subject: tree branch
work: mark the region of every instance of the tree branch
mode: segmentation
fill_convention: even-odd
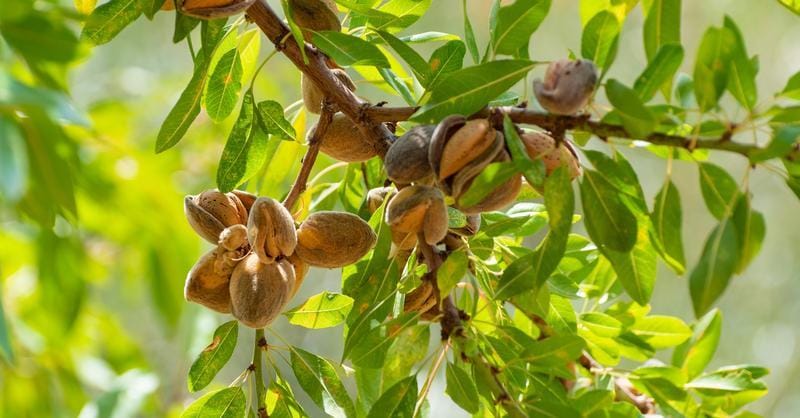
[[[326,101],[315,130],[309,140],[308,148],[303,158],[301,168],[295,181],[292,186],[283,203],[286,208],[290,210],[302,193],[306,190],[308,180],[318,155],[321,141],[332,121],[334,112],[332,108]]]
[[[360,99],[335,76],[327,66],[325,55],[307,43],[302,46],[309,61],[305,62],[299,46],[291,37],[286,37],[291,31],[266,3],[265,0],[257,0],[247,11],[247,15],[275,45],[299,70],[322,90],[330,101],[343,113],[349,117],[362,131],[371,140],[377,154],[382,157],[386,152],[393,139],[393,134],[379,121],[374,121],[364,114],[364,110],[369,108],[370,104]]]
[[[611,137],[642,140],[655,145],[661,145],[687,149],[709,149],[726,151],[736,153],[748,157],[760,149],[760,147],[730,141],[731,133],[726,133],[719,137],[711,138],[693,138],[661,133],[655,133],[645,136],[639,136],[628,133],[623,126],[591,120],[587,115],[558,115],[520,107],[505,106],[492,108],[487,107],[472,115],[471,118],[485,118],[497,113],[507,114],[513,122],[534,125],[549,131],[556,131],[573,130],[593,134],[604,140]],[[389,122],[405,121],[409,119],[418,107],[392,107],[372,106],[363,111],[370,120],[376,121]]]
[[[262,351],[268,346],[265,338],[263,329],[256,329],[255,334],[255,345],[251,367],[254,372],[254,376],[256,389],[257,405],[257,410],[259,418],[267,418],[268,416],[266,406],[266,387],[263,380],[262,363]]]
[[[621,377],[614,377],[615,392],[617,400],[628,402],[632,404],[643,414],[653,414],[656,412],[655,407],[655,401],[651,398],[638,391],[627,378]],[[590,373],[597,374],[604,368],[587,354],[587,353],[583,353],[578,362]]]

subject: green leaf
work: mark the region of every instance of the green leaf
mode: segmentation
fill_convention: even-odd
[[[671,180],[667,180],[662,187],[656,196],[653,206],[653,210],[651,217],[654,229],[653,232],[663,247],[663,255],[669,265],[675,269],[678,274],[683,274],[685,270],[685,259],[682,235],[682,210],[679,192],[677,188]]]
[[[506,144],[511,154],[512,160],[523,174],[530,185],[537,187],[542,187],[545,179],[546,170],[542,159],[531,160],[523,143],[517,132],[516,127],[510,119],[508,115],[504,115],[503,125]]]
[[[797,100],[800,100],[800,70],[793,75],[789,79],[780,94],[781,97],[784,97]]]
[[[622,327],[622,323],[609,315],[599,312],[589,312],[580,315],[580,324],[585,327],[594,334],[603,337],[615,337],[620,334]]]
[[[652,0],[644,2],[644,10],[645,18],[643,31],[645,51],[649,62],[653,60],[657,53],[664,45],[672,43],[681,44],[680,34],[681,28],[681,0]]]
[[[789,125],[778,128],[769,144],[765,147],[750,155],[749,160],[754,163],[768,160],[774,158],[787,156],[792,151],[794,146],[800,141],[800,125]]]
[[[325,291],[321,293],[311,297],[302,304],[284,313],[288,317],[291,324],[298,325],[306,328],[317,329],[333,327],[343,323],[353,306],[353,299],[345,295]]]
[[[488,195],[513,177],[520,175],[516,166],[513,162],[500,162],[490,164],[480,172],[480,174],[474,178],[468,190],[461,195],[458,199],[458,204],[462,207],[466,208],[471,207],[481,202]]]
[[[430,340],[430,327],[427,323],[408,327],[399,333],[392,343],[386,355],[386,361],[382,369],[383,381],[383,386],[390,386],[409,375],[413,367],[425,359],[428,353],[428,348]],[[359,396],[363,395],[360,390]]]
[[[377,33],[409,66],[412,72],[423,87],[427,87],[430,75],[429,66],[428,64],[420,54],[406,43],[397,38],[393,35],[387,32],[381,31],[377,31]]]
[[[615,110],[619,113],[626,131],[633,137],[638,138],[643,138],[650,134],[656,127],[657,121],[654,115],[644,104],[636,92],[614,79],[609,79],[606,84],[606,94],[610,103],[614,106]]]
[[[628,252],[633,248],[637,240],[637,220],[628,208],[621,200],[617,191],[600,173],[593,170],[585,170],[583,179],[580,184],[581,197],[585,219],[584,220],[589,235],[599,247],[604,247],[621,252]]]
[[[437,271],[437,280],[439,291],[443,294],[448,294],[466,274],[469,262],[466,253],[460,249],[449,254],[444,262]]]
[[[700,259],[689,277],[690,293],[695,313],[698,316],[705,314],[725,290],[737,266],[740,250],[735,224],[729,218],[725,218],[715,228],[707,239]]]
[[[220,191],[229,192],[257,173],[266,161],[268,140],[267,136],[254,119],[255,106],[253,102],[253,91],[248,89],[243,98],[240,113],[230,133],[220,158],[217,173],[217,185]]]
[[[672,364],[677,367],[681,367],[689,379],[693,379],[704,371],[705,367],[709,364],[717,348],[720,337],[722,325],[722,315],[718,309],[714,309],[699,319],[693,327],[693,336],[688,340],[675,349],[672,359]]]
[[[559,167],[545,179],[545,203],[548,213],[550,230],[533,253],[519,258],[510,264],[504,271],[499,281],[495,295],[495,299],[505,299],[528,290],[541,287],[555,270],[564,254],[572,223],[572,215],[574,211],[574,196],[567,167]]]
[[[456,404],[467,412],[474,414],[479,411],[480,403],[476,386],[469,374],[459,367],[452,363],[448,363],[446,370],[446,387],[445,391]]]
[[[473,63],[477,64],[480,60],[480,55],[472,26],[470,20],[469,20],[467,4],[466,0],[462,0],[462,6],[464,26],[464,39],[468,50],[473,60]]]
[[[720,219],[729,216],[732,210],[736,199],[740,193],[736,181],[722,168],[711,163],[700,163],[699,170],[701,191],[708,210],[715,218]]]
[[[668,316],[653,315],[639,319],[630,329],[633,333],[645,340],[648,344],[657,349],[675,346],[680,344],[691,337],[692,331],[684,322],[677,318]]]
[[[205,86],[205,107],[209,116],[214,122],[219,123],[227,117],[235,108],[242,85],[243,68],[238,49],[234,48],[224,54],[216,65]]]
[[[145,2],[142,0],[111,0],[94,9],[85,22],[82,32],[82,37],[88,39],[96,45],[104,44],[110,41],[127,26],[134,21],[142,14]]]
[[[445,75],[461,69],[463,64],[463,59],[466,53],[466,46],[459,40],[454,40],[446,43],[433,52],[428,63],[428,68],[429,78],[426,85],[423,84],[426,89],[431,90],[442,80]]]
[[[694,90],[697,101],[702,111],[706,111],[715,107],[728,84],[731,58],[734,49],[736,40],[734,35],[730,29],[711,27],[706,30],[697,53],[694,71]]]
[[[800,15],[800,0],[778,0],[781,5],[782,5],[791,11],[799,15]]]
[[[340,65],[345,66],[359,65],[381,67],[390,67],[389,62],[380,50],[374,45],[360,38],[340,32],[330,31],[323,31],[319,32],[313,32],[312,40],[313,44],[333,59]]]
[[[0,26],[4,40],[16,51],[30,61],[48,61],[62,63],[67,63],[76,59],[83,55],[84,49],[76,36],[71,29],[61,22],[54,19],[48,19],[44,15],[29,14],[20,19],[4,20]]]
[[[763,382],[756,381],[750,373],[743,371],[738,373],[722,372],[717,372],[698,377],[685,385],[684,387],[689,389],[704,390],[716,392],[739,392],[755,390],[760,391],[766,391],[766,387]]]
[[[527,363],[565,364],[576,359],[580,354],[586,345],[582,338],[572,335],[562,335],[551,337],[538,341],[534,344],[526,348],[521,356]]]
[[[616,16],[612,13],[608,11],[601,11],[594,16],[586,25],[583,30],[581,40],[581,53],[582,57],[593,61],[604,72],[610,67],[616,56],[621,25]]]
[[[724,23],[724,27],[729,30],[733,37],[734,42],[732,46],[730,60],[727,64],[729,67],[729,75],[727,88],[740,104],[750,110],[755,106],[757,99],[757,95],[756,76],[757,70],[751,61],[747,53],[743,37],[739,29],[733,20],[729,16],[725,16]]]
[[[266,394],[266,405],[268,416],[274,418],[296,418],[309,416],[299,404],[295,398],[290,386],[281,376],[278,372],[273,380],[272,378]]]
[[[241,387],[236,386],[226,388],[211,392],[203,396],[194,402],[181,414],[181,418],[240,418],[244,416],[246,411],[246,399],[245,394]]]
[[[492,48],[496,54],[515,55],[520,48],[528,45],[530,37],[538,28],[549,11],[551,0],[517,0],[513,3],[499,8],[495,29],[492,33]]]
[[[152,20],[155,14],[159,11],[166,1],[170,1],[171,4],[173,0],[143,0],[144,5],[143,8],[143,12],[148,19]],[[76,7],[78,2],[83,2],[86,0],[76,0]],[[90,1],[94,2],[97,0],[92,0]]]
[[[284,116],[285,112],[282,106],[277,102],[270,100],[258,102],[256,116],[263,130],[273,136],[286,140],[296,140],[296,132],[292,124]]]
[[[195,392],[204,388],[208,385],[222,368],[230,359],[236,346],[238,333],[238,321],[230,321],[223,324],[216,329],[212,341],[198,356],[192,364],[188,376],[188,388],[190,392]]]
[[[672,79],[682,63],[684,55],[684,49],[678,44],[666,44],[661,47],[657,53],[634,83],[634,89],[644,103],[651,100],[662,86],[671,85]]]
[[[213,20],[203,20],[201,26],[201,40],[203,56],[209,59],[214,55],[216,47],[226,35],[233,35],[234,38],[233,32],[226,33],[226,27],[227,19],[215,19]]]
[[[447,116],[453,114],[460,114],[469,115],[481,109],[488,102],[497,97],[525,77],[535,64],[525,60],[499,60],[473,66],[449,73],[441,80],[431,92],[430,100],[418,110],[412,118],[415,122],[426,123],[437,122]]]
[[[175,20],[173,37],[172,41],[177,44],[188,37],[201,21],[201,20],[176,11],[175,16]]]
[[[0,290],[0,354],[11,364],[14,360],[14,352],[11,344],[11,340],[9,335],[7,322],[6,318],[5,311],[2,300],[2,293]]]
[[[340,379],[330,362],[323,358],[301,349],[294,347],[291,351],[291,367],[300,385],[316,405],[323,409],[328,414],[335,417],[350,417],[355,415],[355,409],[351,399]]]
[[[386,29],[391,29],[397,31],[410,26],[422,17],[431,5],[432,0],[390,0],[377,10],[384,13],[392,17],[382,21],[374,26],[377,30]]]
[[[396,92],[401,96],[408,105],[416,105],[416,99],[408,86],[395,72],[388,68],[378,68],[378,72],[386,83]]]
[[[734,208],[732,218],[736,228],[740,251],[740,255],[735,272],[740,273],[745,270],[749,263],[753,260],[760,250],[765,236],[766,228],[764,216],[760,213],[751,209],[750,200],[750,195],[742,193],[740,196]]]
[[[600,249],[610,262],[615,272],[626,293],[638,303],[644,306],[648,303],[652,295],[655,284],[657,269],[657,254],[649,238],[648,227],[644,224],[643,219],[638,219],[637,243],[630,251],[620,252],[610,248]]]
[[[410,418],[413,416],[417,398],[417,385],[416,376],[411,376],[400,381],[387,389],[375,403],[367,416],[369,418],[392,417],[403,418]]]
[[[25,148],[25,140],[19,127],[10,119],[0,114],[0,135],[3,139],[0,143],[0,195],[5,199],[12,201],[20,200],[27,188],[29,171],[28,158]]]
[[[161,127],[158,134],[155,149],[156,153],[160,153],[176,145],[182,138],[192,123],[198,115],[200,111],[201,100],[208,68],[206,65],[206,60],[198,57],[199,62],[197,63],[192,77],[187,86],[181,94],[177,102],[168,114]]]

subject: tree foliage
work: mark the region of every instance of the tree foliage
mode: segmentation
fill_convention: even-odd
[[[451,401],[472,416],[634,417],[657,412],[665,416],[753,416],[744,406],[766,394],[765,368],[749,364],[709,368],[720,341],[723,314],[715,307],[733,278],[747,269],[767,237],[764,216],[754,207],[749,172],[769,167],[800,199],[800,72],[774,95],[758,94],[756,76],[770,76],[748,52],[741,30],[729,15],[705,30],[695,49],[681,44],[681,0],[580,1],[580,46],[564,53],[594,62],[600,83],[583,115],[548,114],[528,94],[531,71],[560,58],[535,55],[530,41],[553,7],[549,0],[494,1],[486,21],[471,21],[463,1],[463,34],[414,31],[414,24],[432,8],[456,6],[427,0],[337,0],[342,31],[308,29],[301,16],[313,1],[256,1],[244,15],[197,19],[208,1],[177,2],[179,11],[168,11],[171,0],[111,0],[101,3],[75,0],[74,9],[56,1],[8,1],[0,15],[0,148],[0,199],[26,224],[22,231],[0,231],[0,243],[28,248],[24,257],[0,257],[5,271],[16,271],[29,259],[36,267],[36,292],[14,298],[15,311],[28,313],[26,322],[9,321],[0,306],[0,352],[5,360],[3,402],[29,405],[31,415],[48,416],[58,402],[28,403],[53,380],[68,393],[66,411],[118,416],[134,413],[155,389],[152,375],[134,369],[144,363],[143,354],[129,345],[114,318],[88,315],[86,270],[102,270],[121,284],[113,292],[124,293],[132,277],[144,278],[165,327],[180,335],[196,325],[180,321],[182,282],[197,244],[180,219],[180,194],[196,194],[210,185],[180,191],[166,179],[179,172],[192,176],[191,163],[169,155],[192,141],[218,142],[217,163],[216,187],[224,193],[238,188],[285,201],[299,223],[315,212],[335,210],[357,214],[375,231],[377,243],[362,259],[341,269],[341,286],[293,303],[283,314],[291,325],[314,330],[341,326],[342,358],[327,358],[270,330],[257,330],[254,341],[233,321],[219,319],[211,340],[190,347],[197,352],[181,392],[204,392],[179,415],[189,417],[302,416],[324,413],[336,417],[428,415],[432,381],[441,375]],[[453,114],[486,118],[503,136],[509,160],[488,165],[449,206],[446,224],[452,233],[469,227],[463,208],[477,205],[512,179],[525,178],[521,193],[508,208],[481,213],[479,230],[457,235],[458,245],[428,246],[423,240],[404,258],[386,222],[387,204],[369,210],[368,191],[390,184],[380,149],[416,126],[441,123]],[[186,42],[194,62],[149,149],[116,149],[101,157],[81,154],[81,143],[101,131],[112,138],[124,125],[100,106],[84,114],[68,94],[68,71],[93,48],[113,48],[115,38],[133,22],[166,13],[174,14],[174,43]],[[323,114],[316,128],[324,133],[331,109],[341,111],[379,154],[364,162],[338,162],[318,153],[319,143],[304,144],[310,115],[300,103],[285,103],[253,87],[284,54],[324,93]],[[695,165],[700,193],[715,224],[697,254],[686,253],[681,226],[687,214],[672,173]],[[567,167],[546,171],[541,158],[531,158],[520,137],[534,128],[578,145],[582,174],[574,184]],[[660,264],[685,277],[696,319],[690,321],[649,312]],[[99,397],[92,398],[75,383],[94,359],[70,359],[56,348],[68,344],[96,345],[116,359],[126,373],[94,372]],[[631,13],[643,12],[642,46],[647,60],[633,81],[610,77],[616,58],[636,43],[620,37]],[[646,155],[668,161],[663,183],[649,202],[628,157]],[[403,107],[372,105],[384,96],[362,101],[331,76],[329,67],[338,68]],[[419,290],[434,283],[436,315],[403,309]],[[749,173],[741,180],[708,159],[709,152],[737,154]],[[154,150],[164,158],[139,169],[136,184],[112,185],[102,179],[125,175]],[[236,344],[254,350],[252,364],[235,364]],[[193,125],[201,116],[214,122],[213,134],[201,134]],[[147,241],[152,246],[109,246],[104,235],[118,242]],[[473,32],[478,25],[488,26],[489,39],[481,45]],[[156,219],[139,215],[143,207],[156,206],[164,217]],[[226,364],[242,373],[231,381],[220,381]],[[96,321],[95,334],[75,330],[80,321]],[[738,108],[736,120],[726,117],[727,98]],[[755,130],[769,132],[766,141],[750,137]],[[17,388],[11,384],[28,374],[35,376]],[[797,2],[779,1],[799,15]],[[119,265],[108,260],[127,250]],[[439,330],[442,342],[428,347]],[[43,365],[29,365],[34,353]],[[271,13],[282,9],[285,23]]]

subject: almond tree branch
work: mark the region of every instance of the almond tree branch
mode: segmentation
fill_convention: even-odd
[[[687,149],[709,149],[726,151],[736,153],[748,157],[762,148],[757,146],[738,143],[730,140],[730,133],[726,133],[719,137],[709,138],[697,138],[693,143],[693,138],[661,133],[653,133],[646,136],[639,136],[628,133],[623,126],[592,120],[586,115],[558,115],[520,107],[505,106],[492,108],[487,107],[472,115],[473,118],[482,117],[488,117],[495,113],[507,114],[513,122],[534,125],[549,131],[560,131],[573,130],[593,134],[604,140],[611,137],[642,140],[655,145],[661,145]],[[364,111],[366,117],[373,121],[392,122],[408,120],[416,111],[417,107],[393,107],[371,106]]]
[[[321,141],[332,121],[334,112],[333,107],[328,104],[326,100],[317,125],[309,140],[308,148],[303,158],[301,167],[297,177],[283,203],[286,208],[290,210],[307,187],[308,180],[318,155]]]
[[[330,102],[351,119],[373,143],[376,153],[382,157],[386,152],[393,139],[393,135],[383,123],[371,119],[364,114],[364,110],[370,107],[369,103],[360,99],[351,91],[331,72],[326,63],[326,58],[323,53],[305,42],[303,46],[308,62],[304,61],[302,53],[297,43],[290,35],[290,30],[264,0],[257,0],[252,6],[248,8],[246,14],[276,46],[303,74],[320,88],[326,95]]]

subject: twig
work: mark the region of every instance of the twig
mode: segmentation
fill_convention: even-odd
[[[266,3],[265,0],[257,0],[247,11],[247,17],[255,23],[261,30],[293,63],[307,77],[326,94],[327,98],[343,113],[349,117],[362,131],[369,138],[373,141],[372,145],[379,156],[384,156],[394,137],[386,126],[365,116],[364,110],[369,108],[370,104],[360,99],[335,76],[328,67],[325,55],[308,44],[303,45],[308,62],[304,62],[303,55],[297,43],[292,39],[284,39],[290,30]]]
[[[256,388],[257,408],[259,418],[267,418],[268,416],[266,406],[266,387],[263,380],[262,363],[262,351],[266,349],[267,345],[263,329],[256,329],[255,334],[255,343],[252,363],[251,368],[253,369]]]
[[[549,131],[557,131],[570,130],[585,132],[595,135],[602,139],[613,137],[641,140],[656,145],[662,145],[687,149],[692,149],[692,139],[687,137],[658,133],[653,133],[646,136],[639,136],[628,133],[623,126],[591,120],[585,115],[570,116],[566,115],[557,115],[525,108],[505,106],[505,107],[485,108],[470,116],[474,118],[485,118],[499,112],[508,115],[513,122],[534,125]],[[726,132],[721,137],[707,138],[697,138],[695,149],[709,149],[726,151],[740,154],[747,157],[761,149],[757,146],[738,143],[730,140],[731,133]],[[386,107],[372,106],[364,111],[366,117],[373,121],[394,122],[408,120],[418,108],[414,107]]]
[[[638,391],[627,378],[621,377],[614,377],[615,392],[618,400],[628,402],[632,404],[643,414],[651,414],[655,413],[655,401],[651,398]],[[586,353],[583,353],[579,361],[582,366],[591,373],[596,373],[604,368]]]
[[[290,210],[307,187],[308,180],[319,152],[321,141],[332,121],[334,112],[332,107],[326,103],[323,107],[323,109],[313,135],[309,139],[308,148],[303,158],[301,167],[297,177],[292,186],[283,203],[286,208]]]

